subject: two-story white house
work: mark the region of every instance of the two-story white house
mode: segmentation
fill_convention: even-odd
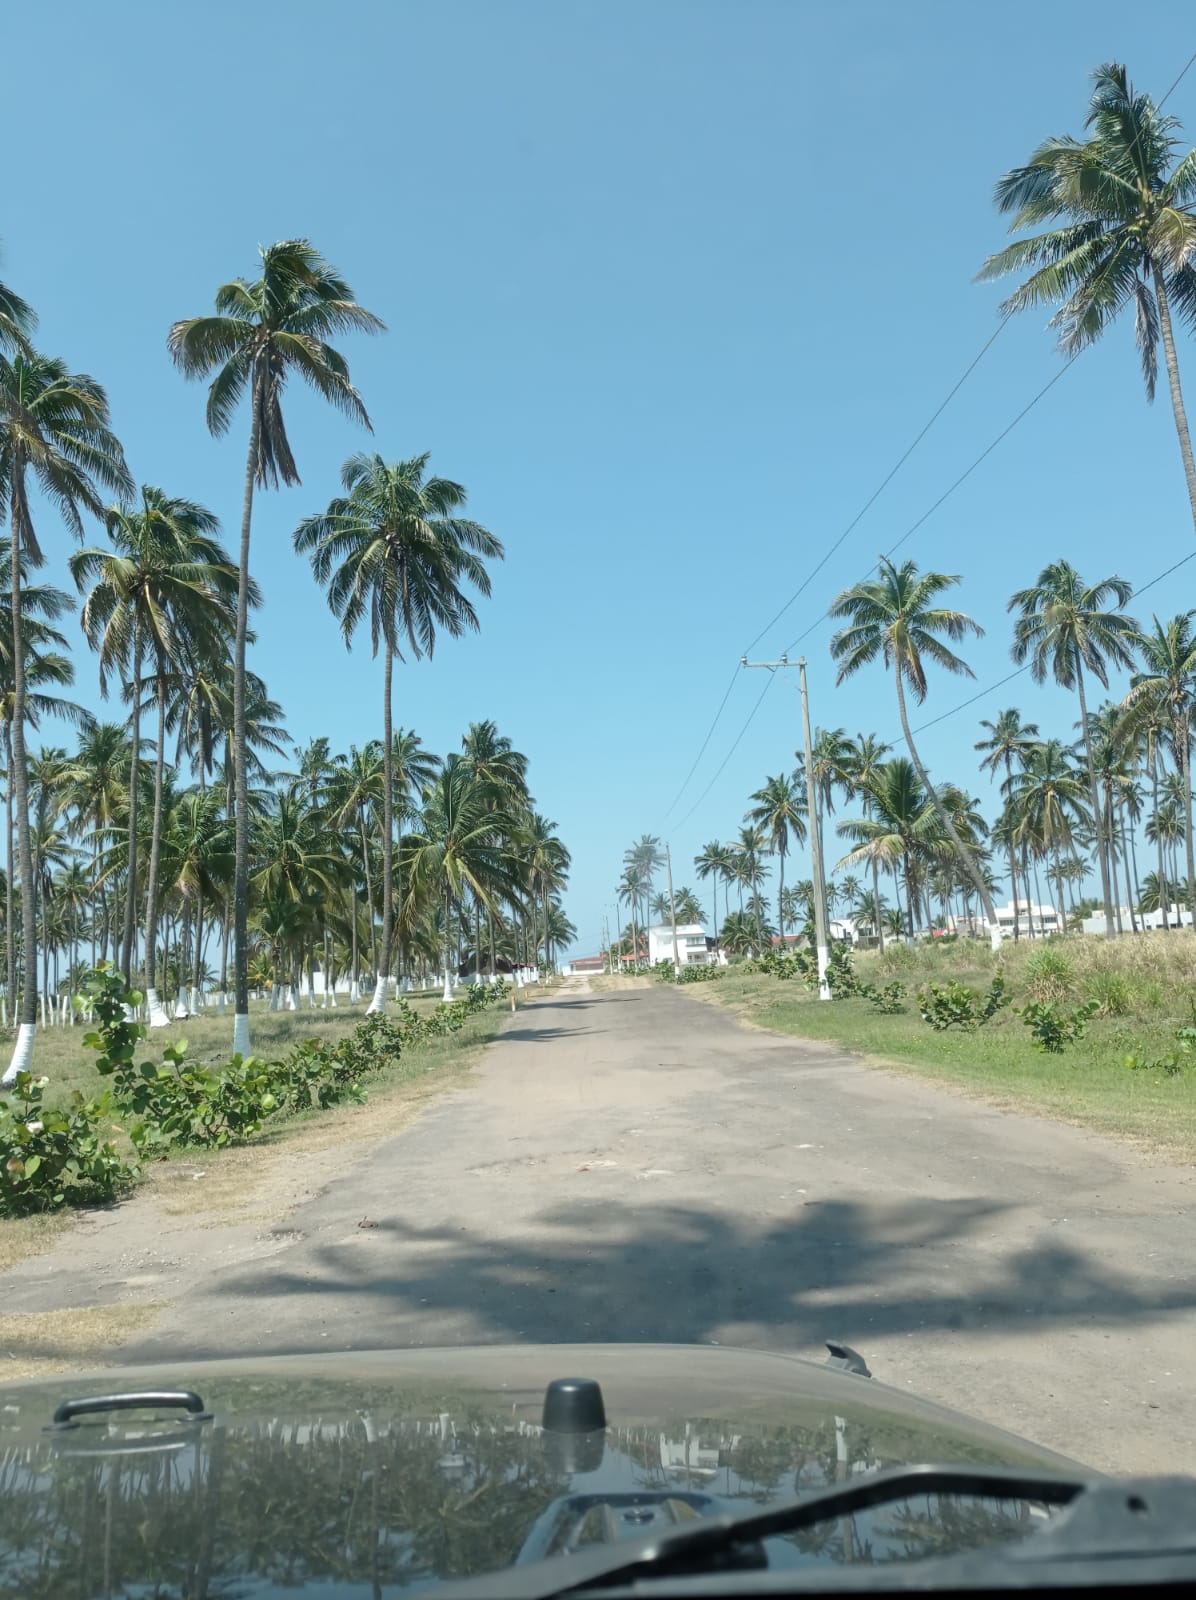
[[[677,955],[681,965],[707,964],[716,958],[708,951],[706,938],[702,924],[677,924]],[[673,931],[671,923],[659,926],[651,927],[647,930],[649,963],[654,964],[662,959],[672,962],[674,958]]]

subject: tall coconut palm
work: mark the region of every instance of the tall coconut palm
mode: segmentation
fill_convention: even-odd
[[[1103,833],[1085,686],[1085,671],[1107,689],[1109,667],[1131,668],[1133,664],[1138,624],[1123,611],[1132,596],[1132,586],[1121,577],[1109,576],[1089,586],[1067,560],[1055,561],[1042,569],[1034,586],[1015,593],[1008,602],[1008,611],[1018,613],[1014,632],[1013,659],[1020,663],[1029,660],[1033,681],[1043,684],[1049,673],[1060,686],[1075,690],[1078,697],[1093,819],[1097,829],[1097,853],[1108,938],[1115,935],[1107,843]]]
[[[762,859],[769,849],[768,835],[764,827],[756,823],[749,823],[740,829],[738,838],[732,847],[735,855],[736,878],[741,886],[757,897],[766,874]],[[763,947],[763,916],[756,916],[758,943]]]
[[[778,858],[778,928],[783,937],[785,929],[783,910],[785,860],[792,842],[804,844],[807,837],[806,817],[808,808],[805,786],[796,775],[781,774],[766,779],[765,784],[750,797],[755,803],[747,813],[748,820],[763,829],[767,840],[767,848]]]
[[[988,737],[975,743],[973,748],[984,755],[979,768],[993,776],[999,768],[1004,768],[1006,785],[1011,786],[1015,761],[1022,764],[1028,751],[1039,738],[1038,724],[1022,722],[1020,710],[1009,708],[998,713],[995,720],[982,719],[979,725],[987,731]],[[1008,841],[1008,852],[1011,896],[1013,904],[1013,936],[1016,943],[1020,938],[1020,913],[1015,848],[1011,832]]]
[[[217,537],[219,518],[198,503],[165,494],[158,486],[142,485],[139,504],[112,506],[105,519],[110,548],[90,547],[73,553],[68,564],[79,591],[87,594],[81,618],[84,633],[98,656],[102,695],[113,671],[123,675],[131,704],[132,751],[139,752],[143,662],[149,662],[157,710],[157,727],[153,809],[145,904],[144,953],[150,1026],[168,1027],[170,1018],[157,993],[156,944],[167,712],[167,686],[170,676],[223,657],[234,622],[238,574]],[[137,784],[131,779],[127,903],[121,965],[127,974],[132,970],[138,878]],[[252,581],[249,590],[251,604],[260,604],[260,595]]]
[[[843,768],[846,781],[845,790],[849,798],[858,795],[861,800],[865,817],[870,816],[870,790],[874,777],[891,753],[890,746],[874,734],[861,732],[853,739],[849,739],[843,754]],[[871,863],[873,906],[882,907],[882,900],[879,884],[879,862],[874,858]],[[883,953],[885,933],[883,919],[878,912],[873,924],[879,947]]]
[[[898,567],[882,556],[877,580],[863,582],[839,595],[831,607],[831,617],[850,619],[849,625],[833,637],[831,655],[838,664],[837,683],[841,683],[861,667],[879,658],[894,672],[899,712],[905,741],[920,780],[959,859],[960,866],[975,889],[988,922],[992,949],[1000,948],[1001,932],[989,890],[972,851],[967,847],[929,779],[915,745],[909,723],[905,693],[907,684],[918,705],[928,694],[924,658],[954,674],[974,676],[969,666],[943,643],[942,635],[953,641],[984,632],[969,615],[934,605],[939,596],[960,581],[959,577],[933,572],[921,574],[911,560]]]
[[[716,936],[719,928],[718,909],[718,884],[720,879],[726,882],[733,863],[731,848],[715,840],[706,844],[700,853],[694,857],[693,864],[700,880],[712,879],[713,913],[711,928],[712,934]]]
[[[127,808],[129,801],[128,785],[131,768],[129,731],[125,725],[116,723],[95,723],[84,730],[67,775],[67,803],[74,813],[76,833],[91,836],[91,963],[94,968],[98,957],[107,958],[106,916],[97,917],[97,901],[101,896],[99,862],[101,841]],[[97,933],[103,938],[103,944],[97,949]]]
[[[1196,856],[1194,850],[1190,751],[1193,707],[1196,702],[1196,611],[1186,611],[1163,622],[1155,615],[1152,632],[1139,632],[1134,642],[1142,661],[1142,670],[1134,675],[1123,705],[1133,716],[1166,718],[1170,728],[1172,749],[1182,781],[1184,837],[1187,874],[1187,904],[1196,926]],[[1158,810],[1156,785],[1155,806]]]
[[[235,828],[234,923],[235,1052],[249,1056],[247,937],[249,852],[246,711],[246,649],[250,595],[249,559],[254,490],[299,484],[300,478],[283,420],[282,397],[288,377],[298,376],[326,401],[369,429],[369,416],[351,380],[346,361],[330,340],[347,332],[381,332],[382,321],[357,303],[349,285],[305,239],[281,241],[261,250],[261,275],[253,282],[237,279],[217,289],[214,314],[174,323],[167,344],[176,365],[188,379],[215,375],[208,390],[206,420],[213,436],[227,433],[242,397],[250,400],[250,431],[243,492],[233,670]]]
[[[25,736],[26,692],[22,586],[25,565],[40,566],[43,557],[33,521],[31,492],[35,484],[72,532],[82,538],[84,514],[103,515],[102,491],[130,492],[132,484],[119,442],[111,429],[107,396],[90,376],[71,374],[63,361],[39,355],[20,354],[0,362],[0,503],[9,520],[13,685],[11,781],[16,805],[25,959],[20,1024],[15,1050],[2,1083],[31,1066],[37,1022],[37,977],[36,964],[37,912],[29,822]]]
[[[837,832],[857,846],[837,864],[836,870],[868,860],[895,869],[900,863],[905,884],[909,934],[911,938],[917,924],[923,879],[930,865],[942,857],[944,838],[942,803],[931,793],[913,761],[898,756],[876,769],[870,785],[870,814],[858,819],[847,819],[838,823]],[[881,905],[877,897],[874,907]]]
[[[37,317],[32,307],[7,285],[0,281],[0,359],[17,353],[30,354],[30,341],[37,326]]]
[[[490,719],[470,724],[461,742],[463,755],[476,777],[494,785],[496,802],[515,815],[527,811],[530,805],[527,783],[528,761],[526,755],[516,750],[511,739],[499,733],[496,723]],[[479,904],[475,908],[477,920],[475,940],[475,975],[480,976],[481,908]],[[489,935],[491,970],[495,962],[494,917],[487,917]],[[547,902],[545,898],[544,915],[547,921]]]
[[[1135,332],[1148,398],[1153,400],[1157,377],[1157,351],[1161,340],[1193,522],[1196,527],[1196,471],[1181,387],[1171,308],[1190,324],[1196,319],[1196,216],[1196,149],[1177,158],[1179,120],[1162,114],[1149,95],[1135,93],[1123,64],[1108,63],[1095,71],[1086,124],[1090,138],[1052,137],[1038,147],[1028,165],[1010,171],[996,184],[995,199],[1000,212],[1012,215],[1011,232],[1055,223],[1049,230],[1020,240],[985,261],[978,276],[989,280],[1030,267],[1033,271],[1001,308],[1004,314],[1058,304],[1053,320],[1062,353],[1072,356],[1095,342],[1123,309],[1134,308]]]
[[[345,462],[341,474],[345,495],[331,501],[325,512],[305,519],[294,534],[295,551],[309,555],[315,580],[327,588],[329,606],[339,621],[347,649],[361,623],[368,618],[372,652],[383,654],[383,898],[381,960],[369,1011],[385,1011],[394,929],[394,754],[392,720],[392,668],[406,647],[416,659],[433,656],[438,630],[454,638],[481,625],[468,588],[485,597],[492,591],[486,560],[504,558],[502,542],[480,524],[457,515],[467,502],[464,486],[447,479],[425,476],[429,455],[390,464],[379,455],[357,454]]]
[[[454,910],[461,907],[467,895],[479,901],[485,909],[495,912],[501,899],[517,896],[521,888],[516,859],[509,845],[514,820],[495,808],[492,786],[476,778],[463,758],[451,753],[437,779],[426,792],[417,826],[406,842],[405,892],[410,914],[423,898],[441,906],[443,917],[443,956],[446,993],[451,995],[451,933]]]
[[[1013,840],[1027,845],[1036,855],[1053,858],[1056,878],[1065,853],[1073,851],[1078,833],[1092,821],[1091,802],[1084,779],[1076,769],[1072,750],[1060,740],[1052,739],[1032,744],[1022,755],[1020,767],[1006,779],[1006,796]]]

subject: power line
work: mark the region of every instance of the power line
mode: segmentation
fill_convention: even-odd
[[[704,753],[708,746],[738,677],[739,669],[737,664],[733,671],[725,692],[695,758],[677,793],[667,809],[665,816],[666,821],[676,807],[685,791]]]
[[[1010,319],[1008,312],[919,432],[868,499],[790,597],[748,645],[744,653],[749,653],[791,607],[860,522],[930,430],[999,336]]]
[[[938,498],[885,552],[886,557],[891,557],[958,489],[1079,359],[1078,351],[1043,386],[1013,419],[986,447]],[[829,619],[828,613],[823,613],[786,648],[787,655]]]
[[[774,674],[769,674],[766,678],[762,690],[729,750],[705,788],[682,819],[675,825],[682,828],[702,803],[727,766],[755,717],[774,680]]]
[[[1026,663],[972,695],[949,710],[920,725],[912,732],[919,734],[966,709],[996,690],[1030,670],[1030,664]],[[1132,592],[1130,599],[1136,599],[1192,560],[1196,558],[1195,549],[1171,566]]]

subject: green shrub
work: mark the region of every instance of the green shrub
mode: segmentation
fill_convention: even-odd
[[[899,981],[894,981],[879,989],[871,985],[860,985],[859,993],[883,1014],[890,1015],[905,1013],[906,1008],[902,1003],[907,994],[907,988]]]
[[[120,1154],[112,1135],[126,1131],[136,1150],[142,1141],[142,1130],[138,1124],[123,1130],[112,1124],[112,1096],[107,1093],[88,1101],[76,1090],[68,1106],[46,1109],[41,1101],[48,1079],[20,1071],[6,1095],[0,1099],[0,1215],[9,1216],[74,1204],[107,1202],[139,1176],[139,1167]]]
[[[1133,1052],[1123,1057],[1125,1066],[1131,1070],[1159,1070],[1167,1077],[1177,1077],[1191,1061],[1196,1049],[1196,1027],[1186,1026],[1175,1030],[1176,1048],[1152,1060]]]
[[[1089,974],[1085,986],[1088,997],[1095,1007],[1096,1013],[1103,1017],[1115,1017],[1127,1015],[1133,1008],[1135,997],[1135,988],[1130,979],[1121,973],[1098,970]]]
[[[1031,955],[1025,966],[1025,976],[1028,989],[1033,1000],[1042,1003],[1056,1002],[1066,998],[1071,993],[1075,976],[1073,964],[1064,951],[1050,944],[1045,944]]]
[[[1010,1002],[1003,974],[999,970],[991,982],[988,994],[982,999],[977,990],[953,980],[944,985],[930,984],[918,994],[919,1011],[924,1021],[939,1032],[956,1026],[965,1031],[974,1031],[989,1021],[999,1010]]]
[[[1055,1003],[1032,1002],[1019,1012],[1025,1025],[1030,1029],[1035,1047],[1044,1053],[1062,1054],[1068,1045],[1080,1041],[1086,1034],[1089,1020],[1099,1007],[1097,1001],[1089,1001],[1069,1011],[1064,1011]]]

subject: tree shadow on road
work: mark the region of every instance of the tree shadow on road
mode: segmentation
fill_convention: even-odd
[[[234,1299],[253,1307],[255,1354],[328,1348],[329,1327],[339,1347],[510,1341],[712,1341],[793,1349],[838,1336],[866,1349],[869,1337],[941,1332],[1023,1332],[1065,1325],[1125,1325],[1194,1307],[1196,1284],[1169,1278],[1131,1280],[1057,1236],[999,1248],[988,1241],[1009,1203],[996,1198],[833,1201],[797,1204],[779,1219],[749,1223],[716,1209],[664,1204],[652,1196],[650,1179],[632,1193],[547,1209],[516,1238],[482,1238],[450,1222],[420,1229],[402,1221],[364,1219],[357,1233],[336,1243],[305,1240],[287,1252],[285,1272],[250,1266],[226,1274],[201,1306],[195,1330],[222,1324]],[[195,1343],[192,1353],[225,1353],[238,1345]]]

